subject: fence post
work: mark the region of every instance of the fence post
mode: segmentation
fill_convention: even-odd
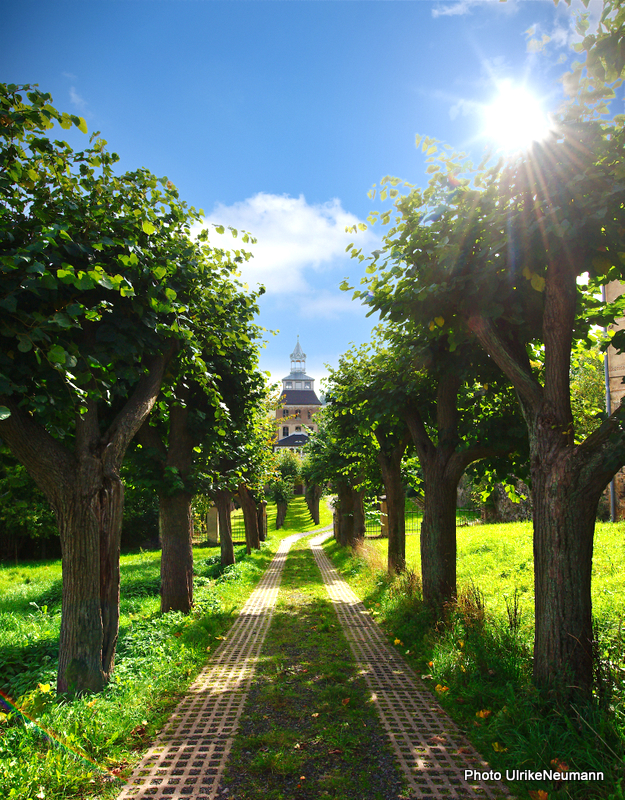
[[[382,495],[380,498],[380,524],[381,528],[380,535],[383,538],[388,538],[388,515],[386,495]]]
[[[211,506],[206,514],[207,546],[217,546],[219,542],[219,528],[217,507]]]

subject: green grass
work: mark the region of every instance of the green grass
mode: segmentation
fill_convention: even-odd
[[[380,800],[401,795],[402,783],[386,737],[370,700],[366,686],[355,664],[305,538],[294,544],[286,562],[277,605],[242,718],[223,784],[237,800],[316,800],[330,797],[335,800]]]
[[[188,684],[193,680],[255,586],[272,557],[281,539],[311,524],[302,497],[291,503],[284,530],[275,532],[275,510],[269,514],[268,543],[248,557],[243,546],[235,549],[237,564],[221,570],[218,548],[194,548],[194,611],[186,616],[179,613],[159,614],[159,593],[160,552],[150,552],[122,556],[120,633],[113,679],[101,694],[80,698],[56,697],[55,689],[60,621],[61,571],[60,561],[0,565],[0,690],[9,701],[0,717],[0,797],[21,800],[34,798],[113,797],[119,790],[120,782],[162,725]],[[324,507],[322,523],[330,522]],[[13,711],[17,705],[25,714]]]
[[[518,798],[529,798],[528,791],[542,789],[552,798],[608,798],[624,800],[617,783],[622,779],[625,788],[625,649],[622,632],[625,603],[624,583],[625,567],[624,523],[597,525],[593,575],[593,605],[601,662],[594,700],[566,713],[536,693],[531,684],[531,664],[533,633],[533,568],[531,523],[464,527],[458,529],[458,606],[450,611],[444,624],[435,624],[422,605],[419,577],[419,536],[407,537],[408,573],[402,577],[390,580],[386,574],[385,540],[367,541],[359,555],[338,547],[334,541],[325,545],[329,555],[393,640],[399,638],[409,662],[496,770],[549,768],[553,759],[566,763],[571,769],[604,771],[604,783],[568,783],[558,789],[542,783],[511,786]]]

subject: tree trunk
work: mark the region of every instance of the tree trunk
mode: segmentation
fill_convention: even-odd
[[[365,491],[351,488],[352,496],[353,519],[352,528],[352,539],[348,543],[353,547],[364,540],[366,529],[366,521],[364,509],[364,497]]]
[[[421,539],[420,544],[423,593],[424,602],[440,615],[444,605],[456,598],[456,496],[460,475],[448,474],[446,462],[438,452],[435,457],[422,464],[424,479],[425,507],[421,528]]]
[[[388,570],[390,574],[401,573],[405,568],[405,496],[401,476],[401,464],[403,456],[410,439],[410,432],[406,434],[389,452],[383,434],[376,431],[376,435],[380,448],[377,453],[377,458],[381,471],[386,494],[388,542]]]
[[[256,504],[252,494],[247,486],[243,483],[240,483],[238,491],[238,495],[244,518],[247,554],[251,554],[252,549],[260,550],[260,538],[258,526],[258,520]]]
[[[338,534],[337,538],[339,545],[346,546],[352,542],[353,538],[353,498],[351,488],[346,484],[340,484],[337,488],[337,501],[336,512],[338,519]]]
[[[284,502],[277,502],[276,527],[277,530],[283,527],[288,509],[288,503]]]
[[[161,542],[161,612],[165,613],[171,610],[188,613],[193,605],[193,555],[192,542],[193,538],[192,493],[184,490],[171,494],[169,486],[165,484],[159,491],[159,527]],[[193,465],[193,449],[197,442],[189,429],[189,404],[171,404],[169,411],[169,431],[161,425],[151,425],[148,419],[138,432],[138,438],[142,445],[152,451],[162,473],[162,480],[166,481],[167,468],[174,469],[182,482],[187,481]],[[190,394],[188,387],[178,387],[178,394],[180,398],[188,401]]]
[[[180,492],[173,495],[162,494],[159,498],[159,518],[162,548],[161,561],[161,612],[178,611],[188,614],[193,604],[193,562],[192,539],[193,533],[192,494]]]
[[[218,512],[219,522],[219,532],[221,552],[221,562],[222,566],[230,565],[235,563],[234,550],[232,536],[231,518],[232,492],[226,489],[221,489],[214,492],[214,497]]]
[[[62,617],[60,635],[57,692],[99,692],[108,681],[114,665],[114,656],[118,633],[120,579],[119,564],[119,549],[123,503],[123,487],[119,480],[103,478],[97,459],[89,459],[90,463],[83,466],[81,477],[58,505],[56,509],[62,548]]]
[[[599,471],[586,461],[584,448],[569,448],[555,438],[562,435],[560,431],[543,422],[539,436],[530,436],[533,504],[535,603],[534,680],[537,687],[556,691],[565,696],[571,696],[577,691],[590,692],[593,680],[593,643],[591,588],[592,555],[596,512],[604,481],[597,479]]]
[[[266,509],[267,503],[263,500],[257,504],[257,510],[256,508],[257,518],[257,522],[259,534],[259,541],[263,543],[266,539],[266,521],[267,523]]]
[[[305,491],[305,497],[308,509],[314,524],[315,525],[319,525],[319,505],[321,496],[323,491],[322,487],[317,484],[306,484]]]

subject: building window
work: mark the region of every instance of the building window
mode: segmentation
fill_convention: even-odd
[[[295,412],[295,417],[299,419],[301,415],[300,409],[297,409]]]
[[[312,416],[312,413],[309,409],[308,414],[308,419],[310,420]]]
[[[301,426],[296,426],[295,428],[295,432],[297,433],[301,433]]]
[[[285,388],[287,389],[291,389],[292,387],[292,382],[286,382],[286,384]]]
[[[311,387],[311,386],[310,382],[305,382],[304,387],[306,389],[310,389]]]
[[[302,382],[300,381],[296,381],[295,384],[295,389],[302,389]]]
[[[285,408],[284,410],[283,408],[283,416],[286,417],[289,415],[289,410]]]
[[[289,436],[288,435],[289,430],[288,426],[284,426],[282,430],[282,433],[283,437]]]

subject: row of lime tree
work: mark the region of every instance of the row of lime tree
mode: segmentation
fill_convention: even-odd
[[[591,594],[593,537],[598,502],[611,478],[625,462],[625,408],[575,426],[571,397],[571,368],[596,343],[602,329],[623,315],[624,297],[608,304],[602,300],[602,286],[625,278],[625,116],[613,116],[610,105],[625,75],[625,11],[618,3],[606,0],[597,32],[589,35],[587,18],[579,19],[579,51],[586,54],[564,78],[569,97],[554,119],[550,136],[522,153],[497,160],[489,154],[479,166],[431,138],[416,139],[428,157],[429,186],[423,190],[389,177],[369,196],[394,200],[394,208],[373,212],[368,221],[391,224],[380,249],[368,257],[351,244],[347,249],[365,265],[365,273],[353,296],[382,318],[372,345],[347,352],[329,378],[328,407],[308,450],[319,481],[332,478],[338,497],[338,539],[348,545],[364,532],[362,498],[374,459],[383,477],[388,513],[390,571],[405,567],[403,456],[411,444],[419,459],[425,499],[420,548],[424,600],[439,616],[456,595],[456,495],[459,479],[471,464],[481,478],[517,475],[532,484],[535,586],[534,680],[537,686],[563,692],[592,690],[594,646]],[[623,329],[610,340],[618,350],[625,345]]]
[[[119,620],[120,575],[119,562],[124,490],[120,472],[132,442],[131,480],[158,495],[161,566],[161,610],[188,611],[193,602],[192,501],[197,494],[209,495],[219,511],[222,564],[234,563],[230,516],[234,493],[244,511],[248,549],[261,547],[257,504],[275,472],[269,390],[257,363],[262,331],[254,321],[260,292],[251,292],[237,280],[238,269],[250,256],[241,246],[230,251],[214,243],[226,231],[219,225],[210,234],[202,228],[203,214],[183,202],[173,184],[143,169],[116,174],[117,157],[96,132],[80,152],[50,134],[55,125],[87,131],[83,118],[56,111],[49,95],[29,86],[0,86],[0,270],[0,438],[27,471],[54,509],[62,550],[63,594],[57,691],[98,691],[108,682],[114,666]],[[281,479],[277,474],[275,489],[279,494]],[[242,231],[243,246],[251,239]]]

